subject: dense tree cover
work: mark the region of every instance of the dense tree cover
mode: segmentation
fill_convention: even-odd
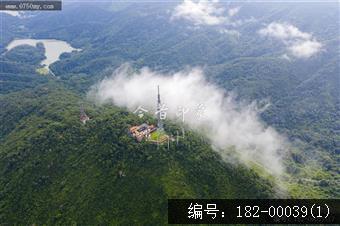
[[[22,45],[14,48],[4,54],[0,56],[0,93],[7,93],[27,88],[32,88],[40,84],[47,82],[47,78],[37,74],[36,69],[40,66],[40,62],[45,59],[44,52],[44,46],[39,42],[36,47],[31,46],[27,45]]]
[[[0,146],[0,222],[7,224],[45,224],[70,225],[76,223],[81,225],[116,224],[164,225],[167,221],[167,198],[257,198],[276,197],[273,184],[253,171],[244,167],[223,162],[209,144],[193,133],[187,133],[187,139],[178,142],[171,142],[169,151],[166,145],[159,146],[146,142],[138,143],[128,135],[128,126],[143,122],[139,118],[124,110],[108,106],[97,107],[85,102],[85,109],[91,120],[84,125],[79,121],[79,110],[80,100],[77,96],[55,84],[50,84],[35,89],[9,94],[0,99],[1,105],[13,105],[4,109],[0,120],[8,122]],[[165,130],[170,134],[176,131],[176,125],[169,124]],[[125,176],[119,177],[119,171],[123,171]],[[13,116],[7,118],[9,111]]]
[[[21,45],[12,49],[5,54],[4,56],[4,60],[26,64],[28,64],[34,66],[39,65],[42,60],[45,59],[44,52],[45,51],[44,47],[42,43],[38,43],[36,47],[35,47],[28,45]]]

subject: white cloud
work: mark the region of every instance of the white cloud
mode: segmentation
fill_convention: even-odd
[[[0,11],[0,13],[4,13],[12,16],[19,17],[20,15],[19,11],[3,10],[5,11]]]
[[[235,8],[230,8],[228,11],[228,13],[229,17],[233,17],[234,16],[239,12],[240,8],[241,7],[233,7]]]
[[[225,158],[229,155],[228,147],[235,147],[238,154],[245,163],[254,162],[261,165],[271,173],[275,175],[281,175],[283,168],[280,155],[285,148],[285,144],[284,140],[274,129],[263,124],[257,114],[262,111],[255,102],[248,105],[238,103],[232,95],[225,92],[214,85],[207,82],[201,69],[197,68],[170,74],[163,74],[144,68],[137,72],[133,72],[129,66],[123,66],[115,72],[113,76],[103,80],[93,87],[89,93],[88,96],[100,103],[105,103],[110,102],[116,105],[129,108],[132,112],[140,105],[152,112],[155,112],[156,103],[157,85],[160,85],[161,97],[162,101],[168,106],[167,117],[178,121],[178,107],[181,106],[189,109],[189,111],[185,116],[185,122],[187,126],[196,131],[203,133],[208,138],[219,153]],[[194,110],[202,103],[204,107],[203,115],[200,119],[196,117],[197,111]]]
[[[297,27],[287,23],[272,22],[272,23],[268,25],[264,28],[259,30],[258,33],[263,36],[273,37],[283,42],[286,46],[289,54],[297,58],[308,58],[318,53],[322,48],[322,44],[315,39],[312,34],[300,31]]]
[[[283,54],[282,53],[281,58],[286,60],[291,61],[291,59],[287,54]]]
[[[238,39],[240,36],[240,32],[234,29],[221,29],[220,32],[221,34],[225,34],[237,37]]]
[[[235,15],[237,15],[241,8],[238,6],[232,7],[228,9],[223,7],[219,0],[196,0],[184,0],[183,2],[176,6],[172,13],[171,20],[177,20],[181,19],[189,21],[194,24],[196,29],[202,26],[216,26],[220,33],[227,34],[233,36],[240,36],[240,32],[237,31],[236,28],[243,25],[247,23],[251,23],[257,20],[253,18],[241,19],[234,19]]]
[[[308,58],[314,55],[320,51],[322,47],[321,43],[320,43],[315,40],[308,40],[304,41],[298,42],[289,47],[289,49],[292,55],[299,58]]]
[[[224,9],[218,6],[218,1],[205,1],[201,0],[197,2],[195,2],[191,0],[184,0],[182,3],[177,6],[176,7],[172,16],[174,18],[181,18],[186,19],[192,22],[196,25],[218,25],[223,23],[228,19],[222,15],[224,11]]]
[[[260,30],[259,31],[260,34],[265,36],[269,36],[284,40],[295,38],[304,39],[310,39],[311,37],[311,35],[307,33],[302,32],[296,27],[287,23],[282,23],[272,22],[272,23],[267,26],[267,27]]]

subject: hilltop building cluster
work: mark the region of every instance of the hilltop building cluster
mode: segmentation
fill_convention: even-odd
[[[162,143],[168,141],[169,141],[169,136],[164,132],[162,119],[161,114],[161,101],[160,97],[159,86],[158,87],[158,91],[157,112],[157,126],[153,125],[149,125],[145,123],[144,123],[140,125],[136,125],[129,128],[129,132],[131,136],[135,138],[138,142],[140,142],[144,139],[151,142],[158,143]]]
[[[151,135],[151,133],[155,132],[157,129],[158,128],[153,125],[149,125],[145,123],[142,124],[138,126],[132,126],[129,130],[130,134],[139,142],[141,142],[144,138],[149,139],[150,139]]]

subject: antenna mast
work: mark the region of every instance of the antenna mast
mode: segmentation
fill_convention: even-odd
[[[157,117],[157,121],[158,119],[157,125],[158,129],[162,130],[163,129],[163,125],[161,117],[161,101],[160,94],[159,85],[157,86],[158,90],[158,94],[157,109],[157,113],[158,111]]]

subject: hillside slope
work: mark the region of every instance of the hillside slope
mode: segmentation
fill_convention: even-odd
[[[137,223],[143,225],[164,225],[167,221],[167,198],[263,198],[275,196],[272,183],[260,178],[255,172],[237,165],[223,163],[210,146],[197,135],[189,132],[185,140],[181,140],[177,146],[173,141],[169,150],[164,146],[157,146],[146,142],[136,143],[127,133],[127,126],[141,122],[139,118],[121,109],[107,106],[95,107],[88,103],[83,104],[91,120],[84,126],[79,120],[80,97],[54,84],[49,84],[30,90],[0,96],[0,106],[7,106],[2,112],[0,121],[6,121],[6,129],[1,138],[0,155],[0,222],[11,225],[16,224],[26,225],[37,224],[70,225],[76,223],[81,225],[118,224],[130,225]],[[171,133],[177,126],[171,125],[166,129]],[[125,176],[118,176],[121,170]],[[27,110],[26,115],[21,114]]]

